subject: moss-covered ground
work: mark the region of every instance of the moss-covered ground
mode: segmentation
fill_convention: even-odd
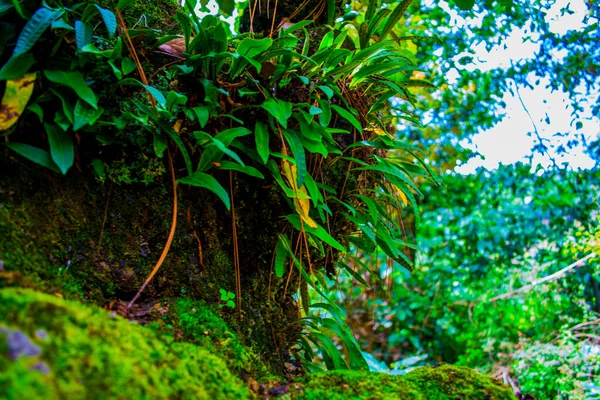
[[[337,371],[320,373],[309,375],[303,385],[299,386],[292,391],[292,398],[307,400],[353,400],[374,399],[449,400],[512,400],[517,399],[511,389],[488,377],[468,368],[443,365],[438,367],[424,367],[418,368],[405,375],[400,376],[380,373],[366,373],[354,371]]]
[[[7,399],[41,398],[50,399],[62,398],[75,399],[109,398],[120,399],[155,399],[178,398],[201,399],[244,399],[250,397],[250,393],[243,382],[229,370],[225,361],[202,346],[178,342],[147,327],[142,327],[106,311],[28,289],[6,288],[0,290],[0,392]]]

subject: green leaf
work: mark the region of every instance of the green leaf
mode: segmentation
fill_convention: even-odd
[[[50,147],[50,152],[52,159],[59,169],[62,174],[64,175],[74,163],[74,155],[75,157],[73,139],[71,135],[55,126],[50,124],[44,124],[46,132],[47,133]]]
[[[193,107],[192,109],[196,116],[201,127],[201,129],[205,127],[209,119],[209,111],[208,107],[204,106]]]
[[[289,244],[289,239],[285,236],[278,234],[278,240],[275,253],[275,273],[277,277],[281,278],[285,272],[285,262],[287,258],[288,254],[287,248],[291,247]]]
[[[76,71],[48,70],[44,70],[44,74],[48,80],[55,83],[64,85],[74,90],[80,98],[86,102],[95,109],[97,108],[97,99],[95,93],[90,89],[85,81],[83,76],[80,72]]]
[[[133,3],[134,3],[135,0],[119,0],[118,5],[117,3],[117,8],[121,10],[122,10]]]
[[[105,177],[105,166],[103,162],[99,159],[95,157],[92,161],[92,166],[94,170],[94,171],[100,179],[104,179]]]
[[[327,97],[329,99],[333,98],[334,92],[330,87],[323,85],[318,85],[320,86],[317,86]]]
[[[5,80],[17,79],[21,77],[27,73],[31,67],[36,61],[34,57],[31,53],[25,53],[17,56],[11,57],[8,61],[0,70],[0,81]]]
[[[168,147],[168,146],[167,142],[163,136],[156,133],[153,133],[153,148],[156,156],[160,158],[162,158],[164,154],[164,152]]]
[[[62,16],[63,11],[52,11],[44,7],[37,10],[23,28],[17,41],[13,54],[11,58],[29,51],[33,47],[40,37],[52,23],[53,21]]]
[[[79,19],[75,23],[75,31],[76,43],[78,51],[81,52],[85,46],[91,43],[93,36],[93,29],[89,24],[81,22]]]
[[[298,137],[294,132],[283,130],[283,135],[290,146],[296,163],[297,173],[297,188],[300,189],[304,182],[305,177],[307,173],[307,169],[305,153],[304,148]]]
[[[339,336],[348,352],[350,361],[350,368],[354,370],[370,371],[368,364],[363,355],[358,344],[345,324],[341,324],[334,319],[324,318],[321,321],[323,327],[331,330]]]
[[[103,8],[96,4],[96,7],[100,13],[108,32],[109,37],[111,38],[115,35],[117,27],[117,21],[115,16],[113,12],[107,9]]]
[[[304,224],[304,229],[306,232],[314,235],[321,240],[338,250],[342,252],[346,252],[346,248],[342,245],[329,234],[324,228],[317,224],[317,228],[312,228],[306,224]],[[286,216],[286,219],[299,231],[301,230],[300,217],[296,214],[291,214]]]
[[[319,117],[319,122],[322,127],[327,127],[329,124],[331,120],[332,113],[331,112],[331,106],[326,100],[322,99],[320,100],[319,101],[319,105],[322,111],[321,115]]]
[[[256,148],[259,155],[264,164],[266,164],[268,160],[270,152],[269,151],[269,137],[268,128],[265,124],[258,120],[255,126],[255,136]]]
[[[221,161],[219,169],[224,170],[231,170],[238,171],[257,178],[264,179],[264,175],[254,167],[243,165],[236,163],[228,161]]]
[[[137,68],[137,64],[130,58],[126,57],[121,60],[121,67],[124,77],[132,72]]]
[[[216,1],[219,6],[220,11],[225,15],[227,16],[231,16],[235,7],[235,0],[216,0]]]
[[[386,22],[380,35],[380,39],[383,40],[390,33],[397,23],[402,17],[408,8],[412,0],[404,0],[399,3],[389,16]]]
[[[230,200],[229,196],[227,192],[219,182],[212,176],[205,173],[200,172],[196,172],[186,177],[179,180],[180,183],[187,184],[193,186],[205,188],[211,191],[217,195],[223,202],[228,210],[230,210]]]
[[[288,102],[276,99],[270,98],[265,101],[261,106],[263,108],[270,114],[285,128],[287,128],[287,120],[291,117],[292,113],[292,104]]]
[[[347,110],[337,105],[331,103],[331,107],[338,112],[341,116],[347,120],[360,132],[362,132],[362,128],[360,123],[354,115]]]
[[[73,130],[76,131],[80,129],[89,123],[96,115],[96,111],[90,106],[86,103],[79,99],[76,104],[74,108],[73,115]]]
[[[47,168],[55,172],[60,172],[58,168],[51,158],[49,153],[45,150],[22,143],[10,142],[12,143],[6,143],[5,145],[12,150],[31,161]]]

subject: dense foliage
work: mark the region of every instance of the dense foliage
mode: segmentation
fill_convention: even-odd
[[[493,172],[482,170],[471,176],[444,176],[446,191],[428,190],[418,231],[419,262],[413,274],[389,268],[381,261],[364,254],[365,263],[381,266],[372,274],[363,276],[368,288],[348,274],[339,278],[341,289],[331,294],[342,299],[350,316],[349,323],[360,336],[363,348],[385,363],[373,362],[385,371],[391,366],[393,372],[402,372],[406,367],[437,362],[448,362],[478,368],[501,375],[505,373],[519,381],[522,391],[540,398],[553,398],[560,393],[582,398],[597,390],[598,381],[595,376],[598,364],[597,321],[599,298],[597,261],[590,261],[544,282],[540,281],[599,249],[598,192],[599,178],[597,172],[550,171],[533,173],[524,165],[503,167]]]

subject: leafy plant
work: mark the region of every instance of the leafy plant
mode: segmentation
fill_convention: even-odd
[[[235,302],[233,301],[235,298],[235,294],[226,290],[221,288],[219,291],[220,293],[220,301],[219,308],[227,307],[231,308],[235,308]]]
[[[360,26],[343,21],[320,37],[308,35],[306,20],[280,30],[277,37],[232,36],[228,25],[216,16],[197,17],[194,3],[187,1],[176,15],[183,37],[144,30],[145,50],[162,50],[176,59],[160,66],[142,64],[133,40],[139,33],[126,26],[121,13],[132,1],[121,0],[113,11],[89,1],[65,4],[27,1],[26,5],[35,12],[28,18],[14,4],[3,7],[0,15],[16,17],[11,29],[18,33],[16,43],[2,49],[3,66],[0,75],[11,88],[27,76],[41,89],[18,96],[7,90],[3,99],[21,110],[29,99],[24,115],[6,125],[9,148],[25,158],[64,175],[74,167],[92,167],[101,180],[114,175],[120,160],[104,158],[105,149],[131,149],[147,158],[165,160],[178,184],[207,189],[219,198],[227,210],[234,210],[233,195],[223,184],[223,177],[240,174],[275,185],[290,211],[280,216],[288,222],[287,228],[278,234],[274,263],[275,280],[284,285],[284,298],[293,276],[307,317],[303,320],[314,333],[307,337],[324,346],[328,368],[369,368],[340,315],[334,318],[309,316],[308,287],[321,288],[324,276],[339,266],[360,277],[347,263],[355,252],[373,253],[380,250],[400,268],[411,270],[411,262],[402,249],[413,246],[404,238],[400,209],[417,207],[417,198],[422,196],[414,180],[437,181],[417,150],[395,136],[395,122],[400,118],[419,124],[417,117],[396,107],[399,102],[416,103],[410,88],[434,86],[413,76],[417,66],[392,31],[408,9],[410,0],[381,8],[375,1]],[[324,331],[342,338],[350,359],[342,362]],[[220,294],[229,308],[235,298],[240,309],[239,264],[236,260],[237,292]],[[26,125],[43,132],[34,138],[17,134]],[[161,261],[167,253],[175,227],[175,221]],[[160,260],[143,287],[160,266]],[[172,51],[176,43],[182,50]]]

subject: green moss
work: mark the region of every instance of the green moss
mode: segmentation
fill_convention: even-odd
[[[417,390],[397,376],[380,373],[370,373],[354,371],[333,371],[308,375],[302,388],[296,392],[292,392],[292,397],[296,399],[313,400],[322,400],[326,399],[335,400],[383,399],[424,399]]]
[[[27,289],[4,288],[0,290],[0,313],[3,317],[0,323],[0,390],[8,399],[29,398],[97,398],[146,399],[150,398],[231,399],[249,398],[250,394],[244,384],[229,371],[225,362],[202,347],[187,343],[177,343],[147,328],[134,324],[101,310]]]
[[[445,365],[438,367],[426,367],[418,368],[403,376],[391,375],[380,373],[369,373],[353,371],[336,371],[312,374],[308,376],[303,383],[292,392],[292,398],[308,400],[318,399],[347,400],[371,399],[452,400],[458,399],[469,400],[512,400],[516,399],[510,388],[503,385],[490,377],[467,368]]]
[[[445,399],[452,399],[461,398],[465,399],[508,400],[515,399],[513,392],[508,386],[504,386],[498,381],[486,375],[481,374],[472,369],[448,365],[444,365],[439,367],[424,367],[418,368],[405,375],[403,379],[414,387],[418,387],[421,393],[428,399],[434,398]]]
[[[258,356],[244,347],[237,336],[224,321],[215,314],[204,302],[191,299],[179,299],[174,303],[176,323],[176,327],[183,332],[183,339],[198,344],[223,358],[231,370],[241,374],[251,376],[255,379],[261,379],[268,375],[267,369]]]

